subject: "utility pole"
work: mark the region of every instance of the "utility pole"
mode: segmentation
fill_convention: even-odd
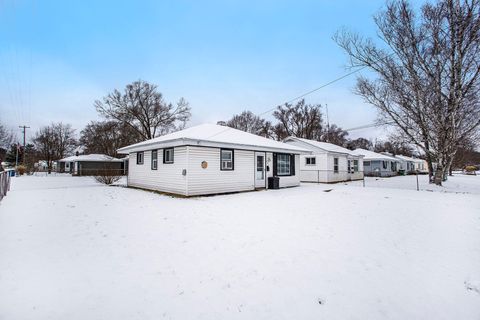
[[[18,127],[21,128],[23,132],[23,165],[25,165],[26,151],[26,129],[30,128],[30,127],[23,125]]]
[[[330,142],[329,139],[329,129],[330,131],[329,124],[329,119],[328,108],[328,104],[325,104],[326,108],[326,112],[327,124],[327,135],[326,139],[327,141],[325,142]]]

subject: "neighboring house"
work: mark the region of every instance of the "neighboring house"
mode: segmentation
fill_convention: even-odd
[[[299,185],[299,157],[301,153],[309,153],[308,150],[224,126],[209,124],[203,124],[122,148],[117,151],[121,154],[129,154],[128,186],[155,190],[163,192],[188,196],[216,194],[269,188],[269,180],[274,176],[278,177],[279,187],[290,187]]]
[[[104,154],[90,154],[84,155],[72,156],[59,160],[57,166],[58,172],[63,172],[70,173],[75,176],[85,176],[101,174],[103,172],[101,171],[122,175],[124,171],[124,161]]]
[[[297,146],[309,150],[313,154],[303,155],[300,156],[300,180],[303,182],[317,182],[328,183],[363,179],[363,156],[354,154],[352,151],[334,144],[294,137],[289,137],[284,140],[285,143]]]
[[[416,172],[415,163],[416,159],[407,156],[399,155],[395,155],[396,159],[400,160],[399,167],[397,168],[399,173],[402,174],[412,174]]]
[[[428,164],[426,160],[417,158],[412,158],[414,159],[414,163],[415,169],[419,174],[427,174],[429,173]]]
[[[399,164],[399,160],[387,155],[359,148],[352,151],[353,154],[360,155],[364,155],[363,162],[364,174],[367,176],[379,176],[384,177],[393,176],[397,175],[397,168]]]

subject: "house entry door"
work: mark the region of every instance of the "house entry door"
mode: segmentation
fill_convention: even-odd
[[[255,188],[265,188],[266,184],[265,183],[265,154],[263,153],[255,153]]]

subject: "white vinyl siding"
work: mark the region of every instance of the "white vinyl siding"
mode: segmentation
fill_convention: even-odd
[[[211,194],[232,192],[241,191],[254,190],[255,172],[254,166],[255,164],[254,151],[238,150],[234,149],[234,170],[220,170],[221,163],[220,158],[221,153],[219,148],[197,147],[189,146],[189,160],[187,172],[188,180],[188,195]],[[203,169],[202,164],[203,161],[207,162],[207,168]]]
[[[128,185],[134,187],[142,188],[177,194],[186,195],[186,176],[182,175],[182,170],[186,168],[187,160],[187,147],[174,147],[175,157],[175,163],[171,164],[163,164],[163,152],[158,152],[156,156],[162,158],[157,160],[157,170],[151,170],[151,167],[147,165],[136,165],[136,153],[131,153],[129,156],[129,162]],[[147,150],[144,154],[144,162],[149,163],[151,162],[151,152]]]

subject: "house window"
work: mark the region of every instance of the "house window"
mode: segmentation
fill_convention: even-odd
[[[358,172],[359,170],[358,160],[353,160],[353,170],[354,172]]]
[[[308,165],[316,165],[316,158],[314,157],[306,157],[305,160],[306,161],[305,164]]]
[[[291,155],[289,154],[277,154],[277,175],[280,176],[287,176],[291,175]]]
[[[364,166],[370,166],[371,164],[371,162],[369,161],[364,161],[363,165],[364,163]]]
[[[338,158],[334,158],[334,173],[338,173],[339,171],[339,163],[338,165],[339,160]]]
[[[137,165],[142,165],[144,161],[144,153],[143,151],[141,152],[137,152],[137,159],[136,161]]]
[[[396,171],[396,163],[395,162],[391,162],[391,171]]]
[[[234,170],[234,151],[230,149],[221,149],[220,152],[220,169],[223,170]]]
[[[382,166],[383,164],[383,169],[387,169],[388,168],[388,164],[387,161],[383,161]]]
[[[168,164],[174,163],[174,148],[170,148],[168,149],[164,149],[163,152],[163,163]]]
[[[157,170],[158,158],[158,151],[156,150],[152,150],[151,153],[151,169],[153,170]]]

